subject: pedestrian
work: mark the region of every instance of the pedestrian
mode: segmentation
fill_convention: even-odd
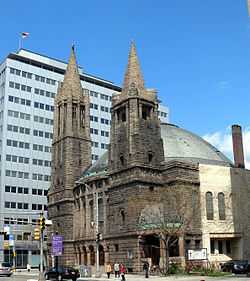
[[[143,270],[145,273],[145,278],[149,278],[149,264],[146,260],[146,262],[144,262],[143,266]]]
[[[118,262],[117,261],[114,265],[115,278],[119,278],[120,276],[120,266]]]
[[[30,264],[28,262],[27,264],[27,271],[30,272],[31,268]]]
[[[121,264],[120,267],[120,274],[122,278],[121,280],[123,281],[127,280],[125,278],[126,268],[124,264]]]
[[[109,262],[106,266],[106,269],[107,277],[110,278],[110,275],[112,271],[112,268],[110,263]]]

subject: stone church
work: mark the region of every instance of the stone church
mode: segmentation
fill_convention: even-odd
[[[91,165],[91,146],[89,109],[90,105],[88,92],[81,87],[75,55],[73,47],[63,82],[59,88],[55,100],[54,133],[52,156],[52,184],[48,196],[49,203],[48,208],[49,217],[53,222],[52,233],[58,233],[63,236],[64,242],[63,254],[59,259],[60,263],[71,265],[90,265],[95,270],[97,262],[102,270],[107,262],[115,262],[124,263],[129,271],[136,272],[142,271],[142,264],[146,259],[151,266],[162,267],[166,258],[166,246],[161,238],[162,231],[169,236],[168,252],[169,258],[183,265],[192,259],[192,255],[196,255],[196,259],[204,259],[214,264],[231,259],[250,259],[250,216],[248,211],[250,207],[250,171],[245,169],[241,129],[237,124],[232,127],[232,131],[235,163],[233,163],[214,147],[198,136],[173,124],[160,124],[157,114],[159,100],[155,89],[146,89],[135,47],[132,42],[123,85],[122,92],[112,97],[112,120],[109,150],[95,163]]]

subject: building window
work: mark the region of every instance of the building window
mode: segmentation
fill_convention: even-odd
[[[153,153],[152,152],[148,152],[148,162],[151,163],[153,159]]]
[[[122,154],[120,157],[120,162],[123,167],[124,165],[124,156]]]
[[[126,122],[126,108],[124,107],[122,107],[118,109],[117,112],[117,116],[118,122]]]
[[[223,254],[223,241],[222,240],[218,240],[218,246],[219,254]]]
[[[119,244],[115,244],[114,247],[115,245],[115,251],[118,252],[119,250]]]
[[[80,126],[83,127],[84,127],[85,112],[84,108],[85,107],[81,105],[80,108]]]
[[[213,202],[213,196],[211,192],[207,192],[206,195],[206,208],[207,216],[207,220],[213,220],[214,218]]]
[[[230,240],[226,240],[226,252],[227,254],[231,254],[231,241]]]
[[[94,210],[93,201],[92,199],[89,203],[90,211],[90,223],[93,222],[94,222]]]
[[[76,119],[74,118],[76,118],[76,114],[77,106],[76,104],[73,104],[72,109],[72,118]]]
[[[151,114],[152,107],[147,105],[142,105],[142,119],[146,120],[150,118]]]
[[[226,219],[225,210],[225,198],[224,193],[220,192],[218,195],[218,202],[219,218],[220,220],[224,220]]]
[[[126,211],[122,210],[120,212],[122,220],[122,224],[125,224],[125,212]]]
[[[214,239],[210,239],[210,250],[211,254],[214,254],[215,252],[215,240]]]

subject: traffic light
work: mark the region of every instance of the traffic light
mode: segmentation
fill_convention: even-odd
[[[96,241],[99,242],[100,240],[100,233],[96,233]]]
[[[5,231],[4,233],[4,240],[9,240],[9,233],[8,235]]]
[[[40,240],[40,229],[39,228],[35,228],[34,231],[34,240]]]
[[[40,220],[40,225],[41,233],[45,228],[45,217],[41,217]]]
[[[100,233],[96,233],[96,240],[98,243],[101,239],[102,241],[102,234]]]

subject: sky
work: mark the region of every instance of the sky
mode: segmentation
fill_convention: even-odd
[[[135,41],[140,62],[147,88],[156,88],[160,99],[170,110],[170,122],[202,136],[230,156],[232,148],[230,130],[232,124],[241,124],[244,134],[244,141],[247,165],[250,169],[250,29],[250,18],[247,11],[247,0],[176,0],[172,1],[160,0],[93,0],[89,1],[77,0],[68,1],[64,0],[27,0],[23,1],[15,0],[1,2],[0,23],[2,28],[0,44],[0,62],[10,53],[17,50],[21,32],[30,32],[29,37],[23,40],[23,48],[62,60],[67,61],[72,43],[75,44],[78,64],[82,66],[85,72],[112,81],[116,84],[122,85],[131,40]]]

